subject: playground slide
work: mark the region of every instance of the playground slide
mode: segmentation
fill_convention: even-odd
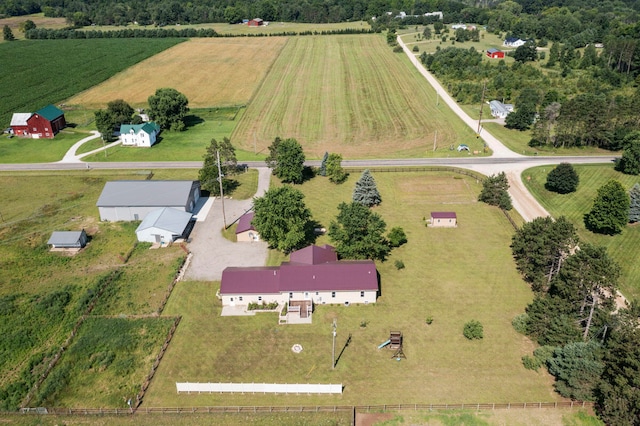
[[[380,349],[388,345],[389,343],[390,345],[391,340],[389,339],[378,346],[378,349]]]

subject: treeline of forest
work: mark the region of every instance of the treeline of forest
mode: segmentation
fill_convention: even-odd
[[[376,31],[368,28],[356,29],[346,29],[319,31],[286,32],[270,33],[240,34],[221,34],[210,28],[203,28],[197,29],[193,28],[175,29],[158,28],[146,29],[137,29],[129,28],[110,31],[94,30],[84,31],[71,28],[57,29],[34,28],[25,33],[26,39],[84,39],[107,38],[178,38],[207,37],[252,37],[285,36],[324,35],[349,34],[368,34]]]
[[[640,0],[551,0],[520,0],[512,1],[490,0],[411,0],[407,1],[389,0],[197,0],[125,0],[116,2],[111,0],[1,0],[0,5],[0,15],[17,16],[41,12],[50,17],[66,17],[72,25],[125,25],[135,22],[141,25],[165,25],[181,23],[240,22],[244,19],[261,18],[267,21],[307,22],[311,23],[342,22],[368,19],[382,16],[389,12],[393,14],[403,11],[408,15],[420,15],[428,12],[443,11],[445,22],[473,22],[503,31],[540,32],[550,23],[570,31],[588,21],[599,21],[604,25],[611,21],[612,16],[616,18],[633,16],[632,11],[640,11]],[[555,15],[561,15],[563,19],[556,19]]]
[[[513,54],[517,61],[510,66],[502,60],[495,64],[482,60],[483,54],[472,48],[447,47],[438,49],[434,55],[421,54],[421,59],[425,66],[439,78],[458,102],[469,104],[479,104],[484,96],[485,101],[494,99],[514,104],[515,111],[507,116],[507,127],[523,130],[532,129],[531,147],[548,145],[557,147],[594,146],[611,150],[622,150],[625,137],[635,130],[640,130],[640,90],[636,76],[640,70],[637,55],[624,56],[624,45],[612,38],[610,43],[604,43],[603,49],[596,49],[593,44],[581,50],[569,44],[553,43],[548,52],[536,52],[533,45],[533,58],[543,63],[543,69],[530,65],[531,56],[520,54],[520,47]],[[636,42],[631,40],[633,49],[627,52],[635,52]],[[523,45],[522,50],[531,48]]]

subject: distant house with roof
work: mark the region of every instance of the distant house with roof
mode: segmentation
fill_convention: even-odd
[[[259,18],[255,18],[249,21],[248,22],[248,26],[251,27],[255,27],[262,26],[264,23],[263,19]]]
[[[486,55],[490,58],[495,59],[503,59],[505,56],[504,52],[498,49],[494,48],[491,48],[486,51]]]
[[[527,42],[526,41],[519,38],[513,37],[509,37],[504,40],[503,45],[509,47],[514,47],[516,48],[521,46],[525,44]]]
[[[375,263],[371,260],[338,260],[335,250],[331,245],[318,246],[312,245],[291,253],[289,262],[284,262],[278,267],[228,267],[223,271],[219,294],[223,306],[242,306],[250,303],[275,302],[288,305],[288,313],[298,312],[301,317],[305,318],[311,315],[313,304],[332,304],[375,303],[378,292],[378,278]]]
[[[14,135],[35,138],[53,138],[62,129],[67,126],[63,111],[52,105],[49,105],[33,113],[14,113],[11,122],[10,127]]]
[[[489,102],[491,115],[496,118],[502,118],[502,119],[506,118],[509,113],[513,112],[514,108],[513,104],[505,104],[497,100],[493,100]]]
[[[150,147],[156,143],[158,135],[161,127],[154,122],[147,122],[142,124],[122,124],[120,127],[120,139],[123,146]]]
[[[191,213],[200,197],[200,181],[171,181],[125,180],[123,181],[111,181],[106,183],[96,204],[100,214],[100,221],[127,221],[144,220],[150,212],[164,207],[168,207]]]
[[[47,243],[52,250],[71,250],[75,249],[78,250],[85,247],[88,241],[87,235],[84,229],[80,231],[54,231],[51,235]]]
[[[180,238],[186,238],[192,218],[191,213],[168,207],[165,207],[149,212],[136,230],[136,234],[138,241],[143,242],[160,243],[158,244],[166,245]]]
[[[455,212],[430,212],[430,227],[457,227],[457,216]]]
[[[238,221],[236,232],[236,240],[239,242],[245,242],[260,241],[260,237],[258,232],[256,231],[251,222],[252,222],[254,216],[254,212],[246,212]]]

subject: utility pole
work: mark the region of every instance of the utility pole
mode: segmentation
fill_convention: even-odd
[[[486,80],[483,84],[483,88],[481,100],[481,104],[478,122],[478,126],[477,133],[478,137],[480,135],[481,127],[481,123],[483,108],[485,96],[486,84]]]
[[[337,331],[337,321],[335,318],[333,321],[333,329],[332,334],[333,338],[332,353],[332,369],[335,369],[335,346]]]
[[[225,229],[227,228],[224,204],[224,200],[223,187],[222,180],[224,176],[221,171],[220,158],[219,151],[216,151],[217,155],[217,163],[219,175],[218,178],[220,190],[220,197],[222,205],[222,211],[224,227]]]

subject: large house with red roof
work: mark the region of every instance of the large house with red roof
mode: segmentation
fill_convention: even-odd
[[[375,303],[379,288],[377,271],[373,260],[338,260],[334,247],[329,245],[319,246],[312,245],[291,253],[289,262],[285,262],[278,267],[228,267],[223,271],[219,295],[223,306],[245,306],[251,303],[272,303],[287,304],[290,311],[292,306],[302,306],[301,317],[310,312],[313,304],[332,304]]]
[[[49,105],[33,113],[14,113],[10,125],[11,131],[14,135],[35,138],[53,138],[62,129],[67,126],[63,111],[52,105]]]

